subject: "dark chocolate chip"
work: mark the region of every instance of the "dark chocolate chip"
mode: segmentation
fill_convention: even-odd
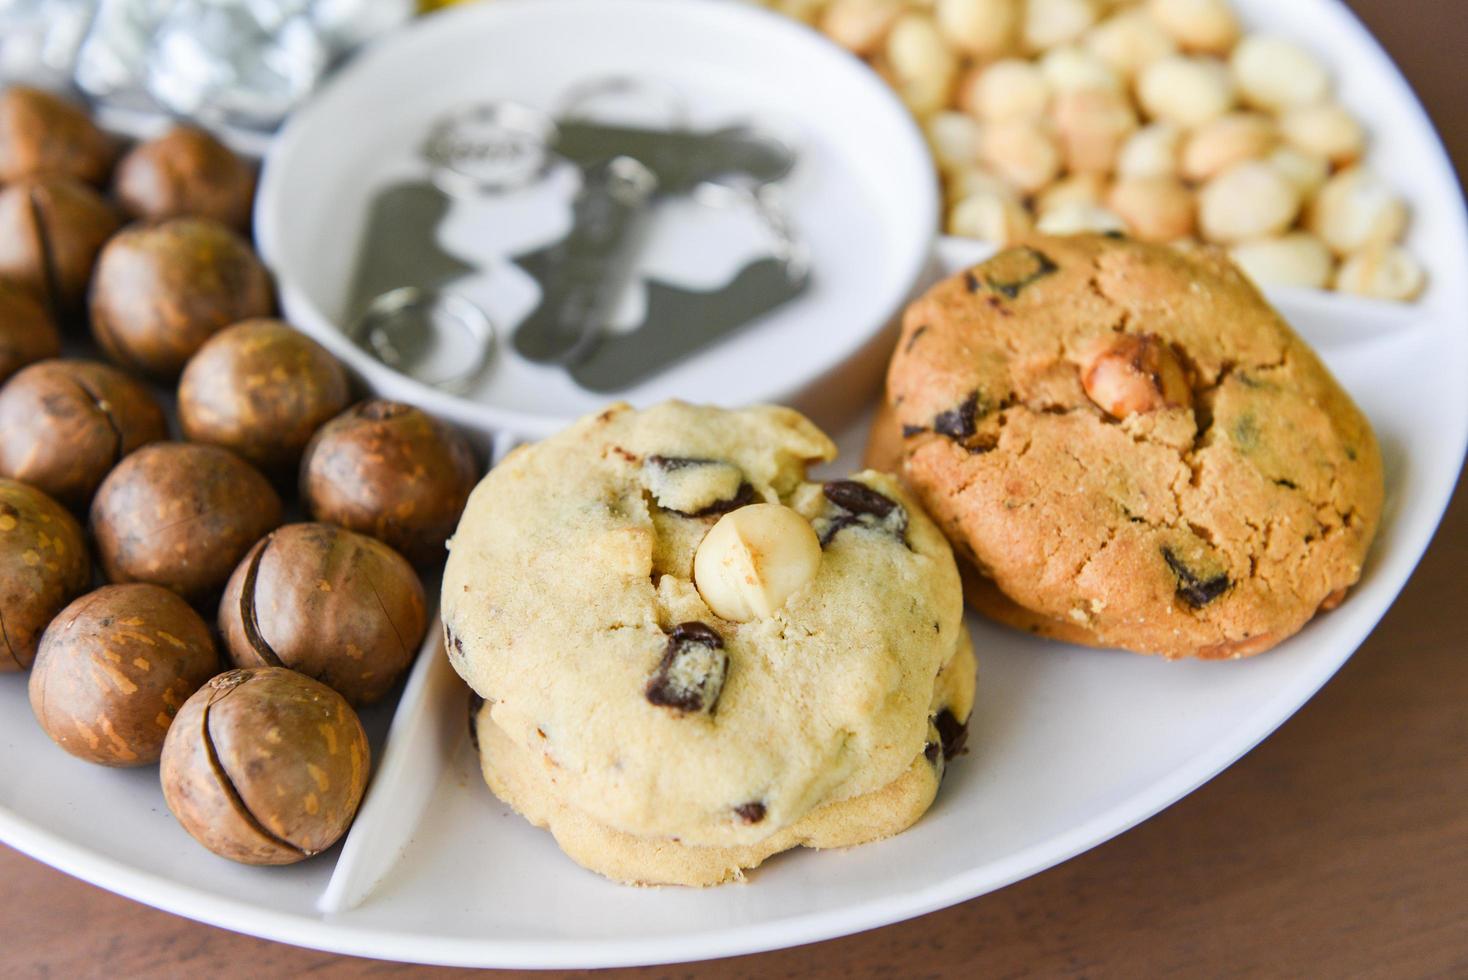
[[[973,391],[958,407],[939,413],[933,420],[933,430],[954,439],[962,440],[971,436],[976,432],[976,419],[978,415],[979,397],[978,391]]]
[[[837,513],[818,520],[815,525],[820,543],[824,548],[841,531],[849,527],[860,526],[888,532],[906,545],[907,513],[897,502],[860,482],[849,480],[841,480],[823,484],[823,492],[828,501],[836,506]]]
[[[733,809],[743,823],[752,825],[763,821],[767,812],[766,806],[758,801],[740,804]]]
[[[902,434],[904,438],[910,438],[927,431],[927,427],[905,424],[902,427]]]
[[[1274,484],[1283,488],[1294,490],[1299,490],[1298,485],[1286,478],[1278,478],[1273,480]]]
[[[969,293],[976,293],[980,290],[981,285],[977,277],[970,271],[964,272],[964,283]]]
[[[661,661],[645,686],[645,697],[654,705],[688,713],[704,711],[712,713],[722,689],[728,666],[722,637],[705,623],[693,621],[679,624],[668,632],[668,642]]]
[[[960,722],[948,708],[943,708],[934,719],[934,723],[940,735],[945,759],[950,759],[963,752],[968,734],[968,726],[967,721]]]
[[[926,742],[924,748],[924,756],[930,764],[936,764],[940,756],[941,750],[941,746],[935,742]]]
[[[1047,255],[1029,246],[1023,246],[1016,251],[1026,253],[1034,260],[1035,268],[1031,272],[1019,278],[1011,280],[998,280],[986,277],[985,281],[989,288],[1009,299],[1014,300],[1023,289],[1040,279],[1057,272],[1059,268]],[[1001,253],[996,259],[1004,258],[1008,253]],[[991,260],[986,265],[992,266],[996,260]]]
[[[1125,240],[1126,236],[1124,232],[1115,229],[1105,230],[1102,234],[1104,237],[1115,240]]]
[[[477,753],[479,749],[479,737],[477,727],[478,714],[485,704],[485,700],[475,692],[471,690],[469,695],[468,706],[468,722],[470,741]]]
[[[891,499],[860,482],[849,480],[827,482],[823,487],[823,492],[828,500],[845,510],[855,514],[869,514],[881,518],[888,516],[898,504]]]
[[[1161,552],[1167,565],[1177,579],[1176,595],[1192,608],[1201,609],[1228,591],[1232,584],[1226,574],[1221,574],[1205,579],[1199,577],[1180,560],[1170,548],[1162,547]]]
[[[839,514],[827,522],[824,528],[818,535],[819,542],[822,548],[826,547],[839,532],[851,526],[858,526],[860,523],[856,516],[849,514]]]

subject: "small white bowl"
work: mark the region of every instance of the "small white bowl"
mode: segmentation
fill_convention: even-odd
[[[377,394],[412,402],[476,431],[502,451],[507,443],[543,436],[616,397],[642,405],[672,397],[716,403],[787,402],[834,423],[846,409],[865,402],[882,370],[884,332],[927,269],[937,232],[938,200],[933,164],[922,135],[898,99],[867,67],[804,26],[751,5],[630,0],[502,0],[437,13],[361,55],[288,123],[265,159],[255,217],[259,248],[277,277],[286,318],[340,356]],[[382,187],[396,180],[428,177],[418,148],[434,120],[472,103],[506,99],[548,112],[577,83],[604,76],[629,76],[674,89],[685,98],[695,127],[750,122],[789,137],[800,159],[781,187],[798,234],[811,253],[811,282],[804,294],[634,387],[611,395],[584,391],[559,367],[533,364],[515,354],[508,336],[538,295],[532,281],[508,259],[561,238],[569,225],[575,176],[562,172],[516,198],[455,204],[438,233],[445,250],[482,260],[486,235],[512,247],[489,259],[489,272],[470,288],[500,330],[495,357],[477,385],[464,396],[447,393],[388,368],[343,334],[347,292],[371,202]],[[726,235],[705,233],[696,205],[677,200],[658,205],[640,271],[703,289],[717,288],[753,255],[730,254]]]

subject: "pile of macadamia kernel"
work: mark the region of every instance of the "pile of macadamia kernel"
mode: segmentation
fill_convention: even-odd
[[[808,22],[873,65],[921,120],[944,177],[948,233],[1005,243],[1028,232],[1118,231],[1149,241],[1220,244],[1259,283],[1324,288],[1390,300],[1413,300],[1426,285],[1422,265],[1399,244],[1409,218],[1405,201],[1362,161],[1367,139],[1360,123],[1333,97],[1331,77],[1319,59],[1297,39],[1245,31],[1228,0],[771,0],[771,5]]]

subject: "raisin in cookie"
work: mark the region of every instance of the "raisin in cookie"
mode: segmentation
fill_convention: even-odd
[[[797,845],[844,846],[888,836],[913,823],[930,804],[942,774],[943,746],[956,751],[972,705],[974,676],[957,570],[943,535],[892,477],[871,472],[824,484],[806,480],[807,465],[834,457],[832,442],[799,413],[772,406],[733,411],[669,403],[639,412],[620,404],[505,458],[474,491],[451,546],[443,584],[443,618],[450,661],[484,702],[474,721],[487,783],[503,800],[552,834],[575,861],[620,881],[709,885],[738,877],[771,854]]]
[[[868,465],[901,473],[967,560],[965,591],[971,603],[994,619],[1061,640],[1178,657],[1237,658],[1269,649],[1341,599],[1357,578],[1380,517],[1383,493],[1381,453],[1367,421],[1316,356],[1220,252],[1189,252],[1098,236],[1034,239],[938,285],[908,309],[868,454]]]

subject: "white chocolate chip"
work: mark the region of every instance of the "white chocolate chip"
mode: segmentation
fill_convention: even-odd
[[[1245,37],[1233,51],[1230,62],[1235,81],[1242,98],[1254,106],[1278,112],[1315,103],[1325,98],[1330,89],[1330,78],[1323,65],[1311,53],[1292,41],[1276,36],[1257,34]]]
[[[1145,9],[1135,8],[1122,11],[1092,29],[1083,41],[1091,51],[1123,76],[1132,77],[1153,62],[1177,52],[1176,43]]]
[[[1324,185],[1330,174],[1330,164],[1323,158],[1306,153],[1290,146],[1278,146],[1267,157],[1268,162],[1277,169],[1299,189],[1304,197],[1310,199]]]
[[[1301,207],[1301,196],[1297,188],[1275,168],[1263,161],[1245,161],[1229,169],[1204,186],[1199,195],[1199,221],[1204,237],[1213,242],[1227,244],[1279,235],[1293,223]]]
[[[1138,125],[1135,113],[1126,97],[1111,89],[1083,89],[1057,93],[1054,111],[1056,131],[1067,168],[1073,172],[1108,172],[1112,170],[1121,147]]]
[[[972,73],[965,80],[963,90],[963,108],[984,121],[999,122],[1016,119],[1037,119],[1045,113],[1050,99],[1050,88],[1039,68],[1030,62],[1018,59],[1003,59]]]
[[[1405,229],[1408,217],[1406,203],[1369,169],[1358,165],[1340,172],[1328,180],[1312,203],[1306,225],[1340,256],[1360,251],[1373,244],[1387,243],[1397,240]]]
[[[1327,102],[1292,110],[1281,117],[1280,126],[1285,140],[1295,148],[1325,159],[1337,166],[1344,166],[1356,161],[1364,153],[1366,138],[1365,133],[1359,122],[1337,103]]]
[[[1025,235],[1032,228],[1028,212],[1012,194],[1006,190],[1002,192],[980,191],[961,199],[950,211],[946,227],[949,234],[985,240],[999,244],[1006,244]]]
[[[1233,85],[1226,67],[1217,59],[1199,56],[1171,56],[1152,63],[1139,75],[1137,91],[1139,100],[1149,116],[1187,128],[1197,127],[1223,114],[1233,107],[1235,100]]]
[[[1056,47],[1047,52],[1040,60],[1039,67],[1051,90],[1058,93],[1088,89],[1106,89],[1120,94],[1123,90],[1123,82],[1117,72],[1098,56],[1085,48],[1071,44]]]
[[[1024,43],[1030,51],[1041,52],[1056,46],[1078,40],[1097,20],[1097,10],[1092,0],[1028,0],[1025,6],[1025,14],[1022,31]]]
[[[879,50],[904,8],[900,0],[833,0],[822,13],[819,20],[820,30],[842,47],[864,57],[871,56]]]
[[[1226,53],[1238,41],[1241,31],[1239,21],[1227,0],[1151,0],[1147,9],[1161,27],[1166,31],[1183,47],[1189,50],[1221,54]]]
[[[1078,203],[1067,203],[1056,207],[1041,216],[1036,225],[1037,230],[1047,235],[1062,235],[1086,233],[1126,232],[1126,224],[1117,214],[1103,207]]]
[[[817,574],[822,556],[820,543],[810,523],[795,511],[781,504],[752,504],[727,513],[709,531],[694,554],[694,583],[708,607],[719,617],[740,623],[770,616]]]
[[[1209,122],[1191,133],[1183,144],[1181,159],[1181,173],[1186,179],[1200,182],[1209,180],[1240,161],[1264,158],[1277,142],[1278,132],[1271,118],[1252,112],[1231,112]]]
[[[1175,178],[1167,177],[1121,178],[1111,189],[1107,197],[1107,206],[1125,222],[1131,234],[1143,241],[1170,242],[1190,236],[1194,229],[1195,202],[1193,194]]]
[[[1325,288],[1330,284],[1335,262],[1330,251],[1319,239],[1307,232],[1292,232],[1281,237],[1237,244],[1230,249],[1230,256],[1246,275],[1258,285],[1294,286],[1312,288]]]
[[[1021,19],[1020,0],[936,0],[935,11],[940,30],[947,41],[958,50],[974,57],[992,59],[1014,50],[1017,44]]]
[[[1055,179],[1061,167],[1061,154],[1054,141],[1040,125],[1022,120],[1011,120],[991,125],[985,132],[981,148],[981,157],[1000,176],[1021,192],[1028,194],[1037,191]]]
[[[1340,268],[1334,286],[1340,291],[1373,298],[1400,301],[1408,301],[1418,297],[1426,285],[1426,274],[1419,262],[1406,250],[1394,244],[1377,242],[1347,257]]]
[[[1170,123],[1151,123],[1135,132],[1121,148],[1117,161],[1116,169],[1119,175],[1126,177],[1163,177],[1176,175],[1179,167],[1180,146],[1184,131]]]

